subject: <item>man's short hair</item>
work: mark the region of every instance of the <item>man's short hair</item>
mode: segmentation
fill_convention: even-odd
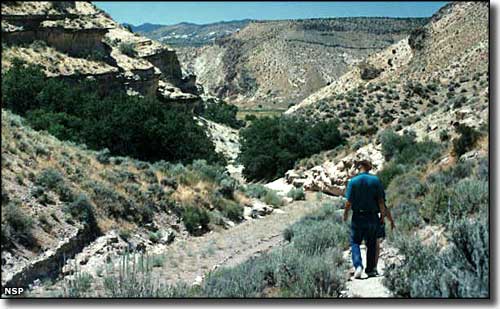
[[[366,170],[369,171],[372,169],[372,163],[368,160],[360,160],[356,162],[356,166],[358,169],[362,167]]]

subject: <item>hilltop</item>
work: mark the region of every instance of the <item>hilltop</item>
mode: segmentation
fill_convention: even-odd
[[[224,21],[207,24],[198,24],[185,22],[173,25],[158,25],[144,24],[137,26],[132,26],[132,30],[140,34],[159,41],[168,45],[182,47],[191,46],[198,47],[213,44],[215,40],[228,36],[239,31],[250,23],[252,20],[244,19],[246,20],[228,21]]]

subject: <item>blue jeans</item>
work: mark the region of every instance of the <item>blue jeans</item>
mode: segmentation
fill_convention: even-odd
[[[376,253],[377,231],[379,224],[379,219],[377,214],[366,214],[354,213],[352,217],[351,226],[351,251],[353,264],[355,268],[359,267],[363,267],[362,259],[360,249],[360,245],[364,239],[367,249],[367,266],[365,272],[370,272],[376,270]]]

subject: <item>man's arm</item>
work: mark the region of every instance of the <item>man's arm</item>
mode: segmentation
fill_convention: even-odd
[[[387,207],[385,210],[385,214],[389,220],[391,225],[391,226],[392,231],[395,227],[395,223],[391,214],[390,210]]]
[[[351,209],[352,203],[352,181],[349,181],[347,185],[347,186],[345,194],[346,202],[344,210],[343,220],[344,222],[347,221],[349,210]]]

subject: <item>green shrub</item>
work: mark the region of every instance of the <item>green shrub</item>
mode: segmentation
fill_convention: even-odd
[[[243,218],[243,211],[244,211],[243,207],[233,202],[229,202],[225,207],[223,210],[224,217],[225,216],[232,221],[237,222],[241,221]]]
[[[97,161],[103,164],[109,164],[110,160],[110,153],[109,149],[105,148],[97,153],[96,157]]]
[[[451,244],[441,252],[436,244],[423,245],[411,235],[399,234],[395,241],[396,246],[404,257],[402,265],[389,265],[386,269],[384,283],[396,296],[418,298],[483,298],[489,296],[489,237],[487,216],[482,216],[474,220],[465,218],[457,222],[452,226],[449,240]]]
[[[444,142],[449,140],[449,135],[447,130],[441,130],[439,133],[439,137],[440,141]]]
[[[149,232],[148,237],[150,241],[154,243],[158,243],[159,239],[160,241],[161,236],[159,232],[151,232],[153,231]]]
[[[43,170],[40,174],[36,176],[35,180],[35,184],[45,189],[50,190],[58,194],[61,201],[66,202],[71,202],[75,199],[74,194],[70,187],[66,183],[63,176],[60,172],[52,168],[48,168]]]
[[[64,287],[66,297],[79,298],[86,297],[86,293],[90,291],[94,278],[90,274],[78,271],[74,275],[74,280],[70,280],[65,288]]]
[[[420,215],[426,220],[432,224],[437,224],[446,222],[450,220],[451,212],[451,205],[450,194],[449,189],[439,183],[438,185],[431,185],[428,191],[424,198],[422,206],[420,209]]]
[[[385,188],[387,188],[390,184],[393,178],[404,173],[404,168],[401,164],[397,164],[393,162],[388,162],[390,163],[385,164],[382,170],[377,173],[377,175],[380,179]]]
[[[473,128],[469,127],[465,125],[461,125],[457,127],[457,133],[461,134],[459,137],[453,140],[453,151],[456,156],[459,157],[472,149],[482,134]]]
[[[479,159],[478,165],[476,171],[477,176],[480,180],[489,181],[489,161],[488,157],[483,157]]]
[[[83,184],[84,188],[88,190],[91,194],[90,196],[95,204],[99,206],[99,210],[104,210],[106,216],[110,216],[119,219],[124,219],[128,221],[142,222],[142,217],[135,204],[132,200],[117,192],[117,191],[101,182],[90,181]],[[127,193],[137,198],[135,195],[140,194],[140,191],[136,192],[135,189],[138,190],[138,186],[130,185],[125,187]]]
[[[194,297],[197,291],[197,287],[191,287],[183,283],[180,283],[172,286],[170,285],[159,284],[153,268],[155,264],[155,257],[148,256],[142,254],[138,256],[126,254],[122,256],[118,269],[112,268],[105,272],[104,279],[104,293],[105,297],[114,298],[167,298]]]
[[[210,221],[209,215],[207,211],[203,209],[198,207],[188,206],[182,212],[182,219],[185,226],[188,232],[194,235],[198,235],[202,233],[208,229],[208,225]]]
[[[263,198],[263,200],[266,204],[271,205],[274,207],[279,207],[283,205],[283,199],[273,190],[268,190],[266,194]]]
[[[292,188],[286,195],[294,200],[305,200],[305,193],[303,188]]]
[[[308,226],[306,225],[300,225],[293,230],[292,242],[294,247],[300,251],[310,255],[321,253],[328,248],[333,248],[346,249],[348,246],[348,241],[349,233],[345,225],[328,220],[316,222]]]
[[[222,180],[227,178],[227,173],[222,165],[209,165],[206,160],[200,159],[202,160],[194,160],[189,168],[201,176],[206,180],[210,181],[214,181],[218,183]]]
[[[11,200],[6,205],[2,203],[2,244],[9,248],[13,240],[16,240],[25,245],[31,247],[36,244],[32,234],[33,222],[32,218],[26,215],[20,207],[20,201],[16,200]]]
[[[330,248],[320,255],[311,256],[303,253],[292,247],[280,248],[272,252],[249,260],[237,266],[230,268],[222,268],[208,274],[202,286],[202,295],[206,297],[227,297],[231,298],[252,297],[266,297],[265,287],[274,287],[279,291],[277,295],[271,296],[290,297],[338,297],[344,285],[344,278],[345,266],[341,251]]]
[[[2,74],[2,106],[11,110],[15,113],[20,115],[24,115],[26,111],[37,107],[37,102],[35,98],[45,85],[45,80],[46,78],[40,67],[36,66],[30,66],[18,59],[14,59],[8,73]]]
[[[257,116],[253,114],[246,114],[245,117],[245,121],[249,122],[252,121],[256,120],[257,118]]]
[[[93,209],[92,204],[85,194],[80,194],[72,203],[66,204],[63,210],[74,218],[81,221],[86,223],[90,223],[94,221]]]
[[[425,140],[421,142],[416,142],[405,147],[396,157],[396,162],[400,164],[417,165],[423,165],[430,161],[436,160],[440,156],[442,149],[441,145],[438,144],[429,140]]]
[[[452,207],[450,211],[452,216],[456,218],[460,218],[465,217],[477,212],[483,208],[486,208],[489,202],[489,195],[488,182],[479,180],[469,179],[463,179],[453,186],[450,201]]]
[[[399,153],[405,148],[409,146],[415,142],[415,136],[411,134],[406,134],[400,135],[395,133],[391,130],[384,130],[379,134],[378,139],[382,145],[382,153],[387,161],[388,161],[393,157]]]
[[[407,231],[412,231],[423,226],[424,222],[423,218],[419,215],[419,211],[421,206],[414,201],[403,201],[395,207],[390,209],[392,215],[395,221],[396,226],[398,231],[409,232]]]
[[[137,52],[136,51],[133,43],[123,42],[119,45],[119,48],[120,52],[126,55],[131,57],[135,57],[137,56]]]
[[[394,178],[387,189],[387,201],[389,205],[393,205],[394,208],[399,204],[406,201],[414,201],[419,197],[423,196],[426,188],[422,183],[420,179],[420,175],[415,172],[409,172],[398,176]]]
[[[247,195],[254,198],[261,199],[266,195],[269,190],[264,185],[258,184],[248,184],[245,191]]]
[[[440,184],[448,187],[454,184],[460,180],[469,177],[473,174],[473,166],[472,162],[468,161],[459,162],[455,165],[447,169],[432,173],[432,174],[428,175],[426,180],[428,184]]]
[[[338,297],[344,286],[345,278],[345,272],[347,267],[341,251],[348,245],[348,233],[339,216],[335,214],[333,205],[326,204],[319,210],[305,217],[286,229],[285,238],[291,242],[291,246],[280,247],[268,253],[250,259],[243,263],[231,268],[222,268],[208,274],[202,285],[202,295],[206,297],[264,297],[268,296],[277,297]],[[275,294],[270,295],[266,294],[266,288],[274,288]]]
[[[55,190],[59,188],[64,182],[64,178],[60,172],[52,168],[47,168],[49,169],[45,169],[36,177],[35,182],[35,184],[49,190]]]
[[[152,258],[152,266],[155,267],[162,267],[164,264],[166,259],[164,255],[154,255]]]
[[[224,178],[220,183],[220,187],[218,190],[219,193],[226,198],[231,199],[233,198],[233,195],[235,191],[238,186],[238,182],[234,179],[230,178]]]
[[[342,251],[336,248],[330,248],[321,255],[307,256],[303,261],[302,267],[298,266],[295,280],[279,283],[283,287],[282,296],[297,297],[317,298],[338,297],[344,286],[344,282],[346,267],[345,263],[343,259]]]
[[[407,132],[402,135],[397,134],[390,130],[385,130],[378,136],[378,140],[382,143],[382,153],[387,161],[388,161],[394,158],[395,162],[401,164],[408,164],[412,165],[417,164],[424,164],[439,157],[441,153],[442,147],[438,144],[427,139],[421,142],[416,142],[414,132]]]

